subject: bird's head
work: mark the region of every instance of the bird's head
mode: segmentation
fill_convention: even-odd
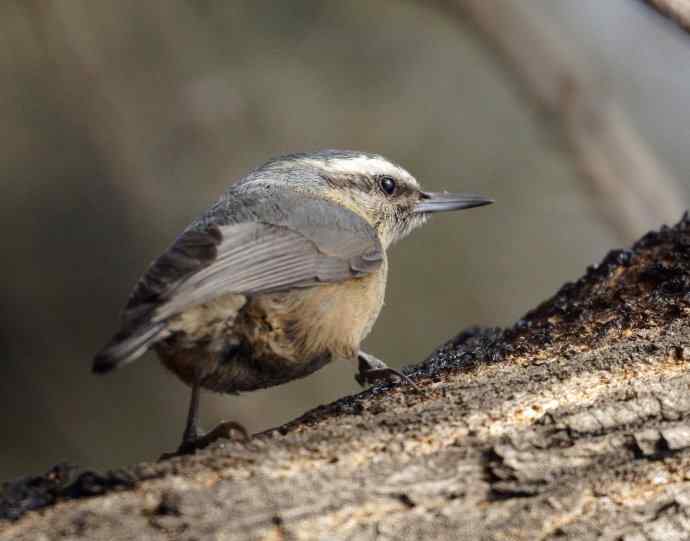
[[[358,214],[375,228],[384,247],[396,242],[424,223],[432,213],[465,209],[491,204],[493,200],[483,196],[472,194],[423,191],[414,177],[402,167],[379,155],[354,151],[326,150],[321,152],[288,155],[271,161],[250,175],[260,182],[270,181],[286,185],[293,189],[328,199]]]

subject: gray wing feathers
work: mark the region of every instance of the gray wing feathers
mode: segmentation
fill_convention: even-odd
[[[341,281],[370,272],[381,263],[373,253],[370,261],[365,262],[357,252],[364,248],[373,248],[365,241],[343,243],[334,250],[339,255],[329,255],[313,240],[308,239],[302,234],[283,227],[259,223],[246,223],[218,228],[222,239],[217,248],[217,257],[211,264],[191,275],[172,292],[170,300],[162,305],[155,311],[154,320],[161,321],[191,306],[207,302],[220,295],[234,293],[251,295],[295,287],[305,287],[319,283]]]
[[[134,360],[146,352],[147,349],[154,343],[159,340],[161,335],[165,333],[164,323],[149,323],[138,327],[130,331],[124,330],[117,334],[105,348],[96,355],[93,361],[93,371],[97,373],[106,373],[118,366],[125,364]]]
[[[178,238],[169,250],[156,260],[135,287],[123,313],[122,329],[94,360],[94,371],[104,372],[138,357],[153,344],[167,335],[165,320],[193,306],[205,303],[228,293],[251,295],[297,287],[310,287],[320,283],[341,281],[373,272],[380,268],[384,257],[383,250],[374,229],[358,215],[336,204],[290,192],[275,193],[269,198],[262,194],[227,195]]]
[[[134,288],[123,313],[123,327],[133,327],[148,319],[155,308],[170,297],[172,291],[189,276],[207,266],[217,258],[218,251],[217,247],[221,240],[220,231],[214,226],[210,226],[204,231],[187,231],[178,237],[171,247],[153,263]]]

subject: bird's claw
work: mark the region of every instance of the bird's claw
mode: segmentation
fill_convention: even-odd
[[[233,440],[233,433],[240,434],[240,441],[249,441],[250,437],[249,433],[241,424],[231,421],[225,421],[220,423],[210,431],[204,434],[185,437],[177,450],[171,453],[165,453],[161,455],[160,460],[166,460],[174,457],[193,454],[198,450],[204,449],[219,439],[226,439]]]
[[[363,387],[368,384],[372,384],[384,380],[390,381],[393,378],[397,378],[417,389],[418,387],[411,378],[399,371],[388,366],[381,360],[371,355],[361,351],[358,356],[358,373],[354,376],[356,381]]]
[[[363,387],[369,384],[373,384],[383,380],[387,380],[389,381],[393,378],[398,378],[414,388],[419,388],[410,377],[393,368],[387,367],[385,368],[378,368],[361,371],[355,375],[356,381]]]

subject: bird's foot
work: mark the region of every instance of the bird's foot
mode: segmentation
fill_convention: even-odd
[[[358,357],[358,373],[354,376],[356,381],[362,386],[369,384],[373,384],[380,381],[390,381],[394,378],[401,380],[415,388],[419,388],[409,377],[399,371],[388,366],[382,361],[372,355],[363,352],[359,352]]]
[[[183,440],[176,452],[161,454],[160,461],[179,456],[193,454],[197,451],[205,448],[220,439],[225,439],[239,441],[249,441],[250,437],[249,433],[241,424],[231,421],[223,421],[210,431],[204,434],[197,430],[193,432],[185,432]]]

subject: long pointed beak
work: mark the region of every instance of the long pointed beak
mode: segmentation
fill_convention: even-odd
[[[460,210],[492,204],[495,200],[476,194],[465,194],[441,192],[421,192],[421,199],[415,206],[414,213],[430,213]]]

